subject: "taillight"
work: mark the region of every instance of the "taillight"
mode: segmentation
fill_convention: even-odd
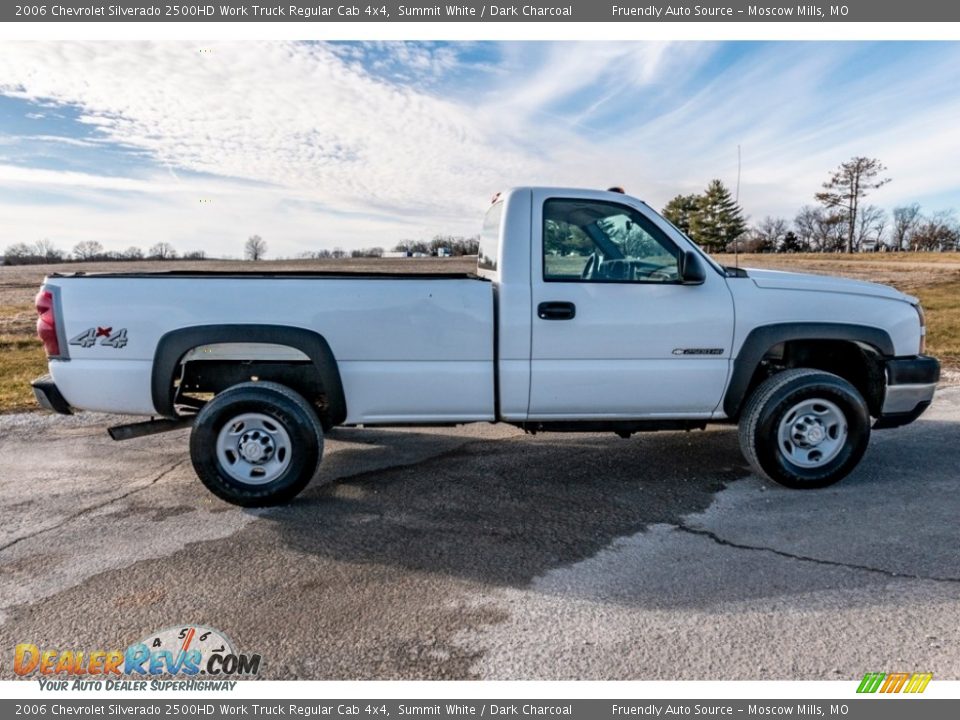
[[[43,345],[48,358],[60,357],[59,341],[57,336],[56,319],[52,291],[41,289],[35,300],[35,306],[38,313],[37,326],[37,334]]]
[[[913,305],[919,316],[920,328],[920,341],[918,354],[922,355],[925,351],[926,328],[925,315],[921,305],[919,302]]]

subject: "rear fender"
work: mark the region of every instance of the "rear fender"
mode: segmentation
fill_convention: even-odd
[[[326,397],[325,424],[335,425],[343,422],[348,414],[343,387],[337,362],[326,339],[318,333],[302,328],[281,326],[236,324],[197,326],[172,331],[162,336],[155,351],[151,382],[151,391],[154,407],[162,417],[176,418],[174,381],[178,374],[181,362],[189,351],[200,346],[230,343],[258,343],[292,347],[308,357],[316,375],[316,380]]]

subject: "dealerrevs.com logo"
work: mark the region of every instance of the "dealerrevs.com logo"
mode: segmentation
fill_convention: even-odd
[[[256,676],[260,672],[261,655],[236,652],[230,640],[219,630],[199,625],[187,625],[168,628],[150,635],[122,650],[90,650],[42,648],[32,643],[19,643],[14,650],[14,671],[18,676],[39,678],[41,689],[56,690],[74,689],[139,690],[149,689],[232,689],[236,682],[225,678]],[[186,679],[161,681],[160,676]]]

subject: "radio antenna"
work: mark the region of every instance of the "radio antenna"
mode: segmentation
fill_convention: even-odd
[[[739,209],[739,199],[741,176],[741,147],[739,143],[737,146],[737,154],[738,162],[737,179],[735,193],[735,202]],[[735,257],[735,267],[739,269],[739,247],[740,241],[739,236],[734,239]]]

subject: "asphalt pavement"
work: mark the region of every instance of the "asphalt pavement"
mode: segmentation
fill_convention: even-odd
[[[37,414],[0,416],[0,678],[12,677],[13,646],[25,642],[60,649],[124,647],[155,630],[193,622],[221,629],[241,651],[263,655],[263,678],[293,679],[859,679],[865,672],[926,671],[941,679],[960,679],[960,387],[941,389],[931,410],[911,427],[875,432],[864,461],[850,477],[829,489],[801,492],[767,485],[749,474],[732,428],[636,435],[628,441],[609,434],[525,434],[506,426],[477,425],[439,429],[338,429],[328,435],[322,478],[288,506],[246,511],[217,500],[197,481],[188,458],[186,430],[116,444],[104,430],[118,418],[89,414],[66,418]]]

